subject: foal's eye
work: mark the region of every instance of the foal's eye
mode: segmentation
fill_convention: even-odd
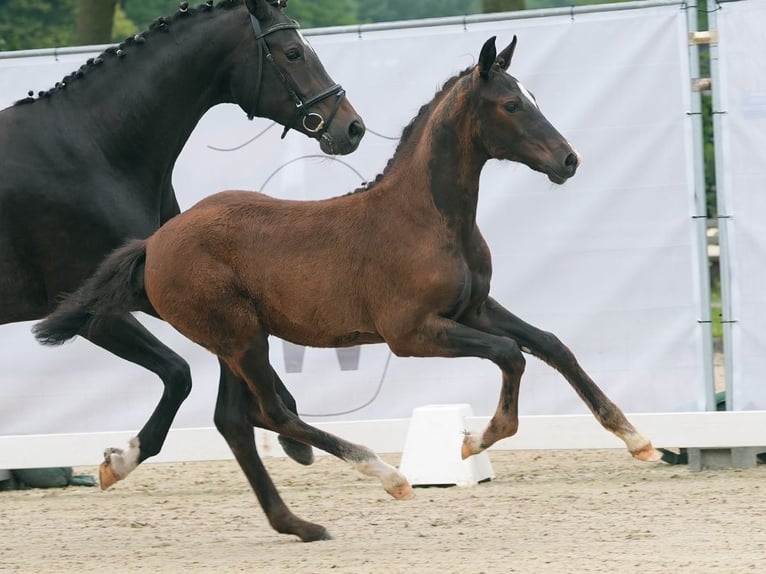
[[[512,113],[518,111],[520,107],[519,103],[515,101],[509,101],[504,104],[504,107],[507,112]]]
[[[293,48],[288,50],[285,54],[288,60],[292,61],[300,59],[302,55],[301,51],[297,48]]]

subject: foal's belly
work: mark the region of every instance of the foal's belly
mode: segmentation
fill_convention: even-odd
[[[288,333],[281,335],[277,333],[272,334],[296,344],[312,347],[325,348],[340,348],[368,344],[381,343],[385,341],[379,334],[356,331],[341,335],[331,335],[320,333],[304,333],[304,336],[300,336],[300,333]]]
[[[260,318],[263,325],[270,334],[299,345],[314,347],[336,348],[383,342],[383,338],[377,333],[371,325],[367,325],[365,321],[355,317],[353,321],[339,309],[334,313],[325,314],[319,311],[306,313],[294,311],[282,313],[274,309],[261,308]]]

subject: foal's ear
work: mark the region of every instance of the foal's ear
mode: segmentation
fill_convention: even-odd
[[[492,36],[483,45],[479,58],[479,64],[480,76],[483,78],[487,78],[492,65],[495,63],[496,53],[495,41],[496,37]]]
[[[497,55],[496,62],[499,67],[504,70],[507,70],[509,66],[516,46],[517,40],[516,34],[514,36],[512,42],[504,49]]]

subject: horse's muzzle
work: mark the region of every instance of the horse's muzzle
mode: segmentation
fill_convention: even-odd
[[[356,117],[345,127],[344,132],[336,133],[336,129],[329,129],[324,131],[319,138],[320,147],[324,153],[332,155],[344,155],[349,154],[357,149],[366,132],[367,131],[360,117]],[[332,126],[332,128],[340,128],[340,126]]]
[[[570,178],[575,175],[577,169],[580,164],[580,156],[573,148],[563,159],[559,164],[548,169],[547,174],[550,181],[559,185],[564,183]]]

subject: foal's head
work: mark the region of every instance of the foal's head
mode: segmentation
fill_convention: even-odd
[[[497,55],[494,37],[490,38],[482,48],[478,65],[473,71],[471,79],[474,84],[471,104],[478,120],[474,126],[474,130],[486,152],[491,158],[512,160],[525,164],[532,169],[546,174],[553,183],[561,184],[574,175],[579,163],[579,157],[569,143],[550,123],[541,112],[534,97],[518,80],[506,73],[516,45],[516,36],[513,41]]]

